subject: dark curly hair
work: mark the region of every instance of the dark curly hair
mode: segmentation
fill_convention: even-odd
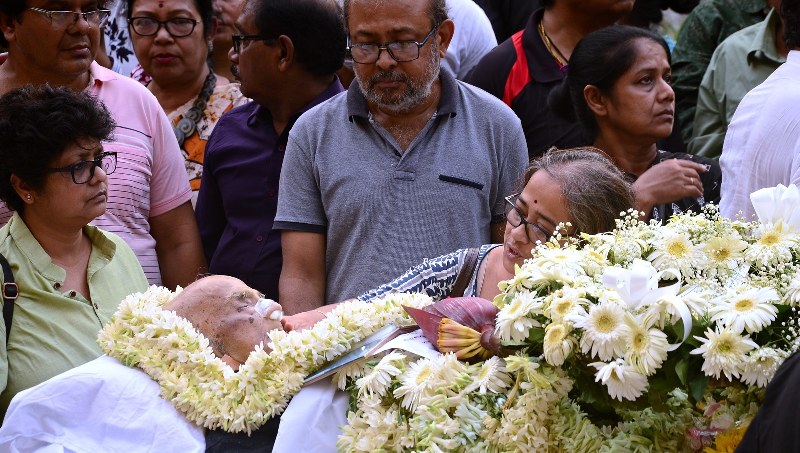
[[[0,0],[0,13],[12,18],[17,22],[22,22],[22,15],[28,7],[27,0]],[[102,9],[106,9],[111,1],[112,0],[98,0],[98,8]],[[0,48],[6,48],[7,50],[9,44],[2,34],[0,34]]]
[[[47,170],[69,146],[82,139],[106,140],[111,138],[115,125],[114,121],[105,106],[96,98],[82,92],[74,92],[65,88],[53,88],[47,85],[25,87],[13,90],[0,97],[0,197],[12,210],[23,211],[24,203],[11,184],[11,176],[15,175],[36,190],[41,190],[48,174]]]
[[[784,39],[787,49],[791,50],[800,49],[800,0],[782,0],[780,10],[780,14],[784,27]]]

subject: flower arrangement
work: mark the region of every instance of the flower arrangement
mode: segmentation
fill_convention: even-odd
[[[161,397],[169,401],[192,422],[207,428],[249,433],[283,411],[291,398],[301,389],[304,380],[311,371],[346,352],[355,344],[387,324],[403,325],[411,323],[402,306],[421,307],[431,303],[430,297],[411,294],[396,294],[371,304],[355,301],[342,304],[331,312],[311,330],[287,333],[277,329],[269,333],[271,352],[259,346],[236,372],[213,353],[208,340],[187,320],[164,308],[180,291],[172,292],[162,287],[151,286],[146,292],[130,295],[121,303],[113,319],[99,334],[98,341],[103,351],[128,366],[140,368],[161,385]]]
[[[498,309],[494,332],[510,355],[471,363],[461,362],[451,352],[431,360],[396,351],[352,365],[340,383],[351,395],[351,412],[337,444],[342,451],[569,451],[592,452],[623,451],[731,451],[740,440],[763,397],[763,390],[781,363],[798,347],[797,303],[800,298],[800,195],[796,187],[779,187],[753,193],[753,201],[761,222],[723,219],[714,206],[707,206],[702,213],[677,215],[666,226],[638,221],[636,212],[627,213],[614,232],[541,244],[533,257],[517,270],[514,278],[501,284],[501,293],[493,302]]]

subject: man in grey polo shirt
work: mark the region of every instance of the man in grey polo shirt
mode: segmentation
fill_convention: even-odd
[[[292,128],[281,174],[277,215],[274,228],[282,230],[283,268],[279,282],[280,301],[288,315],[358,295],[393,278],[420,261],[461,248],[502,241],[504,218],[503,198],[513,192],[527,163],[527,147],[518,117],[499,100],[478,89],[458,81],[438,69],[454,31],[443,0],[349,0],[344,7],[356,80],[349,90],[305,113]]]

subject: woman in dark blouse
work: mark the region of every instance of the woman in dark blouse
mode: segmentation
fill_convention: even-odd
[[[648,218],[666,222],[672,215],[687,211],[699,212],[707,202],[719,203],[720,196],[721,170],[716,160],[658,149],[657,142],[671,135],[675,116],[675,96],[671,86],[670,54],[666,43],[660,36],[645,29],[617,25],[596,31],[584,37],[577,45],[570,60],[568,74],[562,85],[551,92],[549,103],[558,114],[581,122],[584,127],[593,134],[594,146],[604,151],[618,167],[632,178],[637,208]]]

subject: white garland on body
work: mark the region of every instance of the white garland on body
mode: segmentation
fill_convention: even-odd
[[[269,335],[271,352],[266,352],[260,344],[237,372],[213,354],[209,341],[187,320],[164,308],[182,289],[173,293],[164,287],[151,286],[146,292],[133,294],[123,300],[111,322],[99,333],[98,342],[103,351],[128,366],[140,368],[161,386],[161,397],[169,401],[191,421],[205,428],[249,433],[283,411],[291,397],[301,389],[304,379],[316,368],[348,351],[356,343],[390,323],[401,325],[412,322],[401,306],[406,305],[420,308],[433,302],[429,297],[418,294],[394,294],[372,302],[351,301],[341,304],[311,329],[299,332],[271,331]]]

